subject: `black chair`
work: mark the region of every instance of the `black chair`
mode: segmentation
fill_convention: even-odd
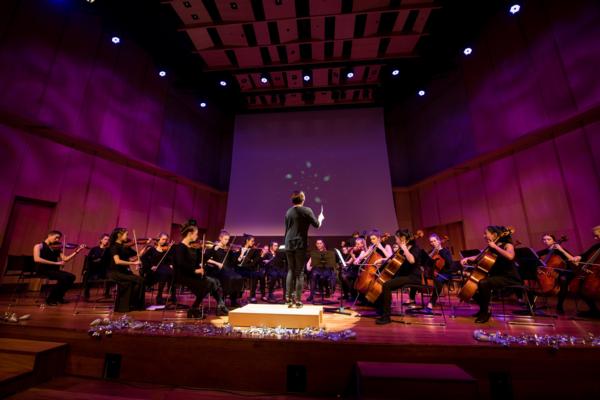
[[[403,290],[406,289],[409,291],[413,289],[420,293],[421,299],[421,311],[426,306],[424,298],[425,294],[430,298],[435,292],[439,300],[440,294],[435,285],[431,285],[426,282],[423,284],[406,284],[400,288],[400,297],[401,311],[403,315],[418,316],[429,318],[435,317],[435,312],[432,314],[427,314],[419,313],[419,309],[412,311],[414,312],[404,313]],[[405,322],[411,324],[418,325],[441,326],[446,326],[447,322],[443,302],[439,301],[438,304],[440,308],[443,322],[425,322],[417,321]]]
[[[533,303],[530,300],[528,294],[529,289],[526,285],[511,285],[503,287],[499,289],[492,290],[492,299],[494,295],[501,301],[502,317],[504,321],[507,325],[534,326],[539,326],[554,327],[554,323],[539,323],[534,320],[535,315]],[[513,314],[509,315],[506,312],[506,298],[514,293],[515,293],[523,298],[526,303],[528,314],[524,315]],[[490,308],[492,308],[492,303],[490,303]],[[514,318],[518,320],[511,320]]]
[[[88,314],[92,315],[97,314],[104,314],[108,313],[112,315],[117,297],[116,292],[116,282],[111,279],[107,276],[102,278],[90,279],[88,275],[88,257],[86,254],[84,261],[82,272],[82,284],[73,309],[73,314]],[[105,288],[110,287],[112,295],[110,303],[100,301],[105,298],[103,297],[91,302],[92,308],[88,307],[82,312],[79,307],[86,285],[96,286]]]

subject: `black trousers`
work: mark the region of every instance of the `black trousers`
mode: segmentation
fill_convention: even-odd
[[[420,276],[414,275],[407,275],[405,276],[400,276],[388,281],[383,284],[383,290],[379,301],[381,312],[383,316],[391,316],[392,291],[399,289],[409,284],[420,284],[421,280]]]
[[[175,285],[172,285],[174,275],[173,270],[170,266],[166,265],[160,265],[156,271],[151,272],[145,277],[145,281],[147,286],[151,286],[158,282],[157,299],[160,304],[163,298],[163,293],[166,285],[169,285],[170,298],[175,301],[176,299],[176,290]]]
[[[46,302],[56,302],[63,299],[65,294],[72,286],[75,280],[75,276],[71,273],[65,271],[59,270],[45,270],[39,274],[52,280],[56,280],[57,282],[51,290],[47,298]]]
[[[347,298],[350,297],[354,298],[357,295],[356,290],[354,287],[358,274],[357,268],[354,266],[348,266],[342,269],[340,273],[340,279],[343,296]]]
[[[435,291],[431,295],[430,301],[432,305],[436,304],[440,294],[443,290],[443,286],[449,279],[449,277],[443,274],[438,274],[433,280],[434,288],[435,286]],[[411,288],[409,296],[410,300],[414,302],[415,301],[417,289],[415,288]]]
[[[334,291],[336,282],[335,273],[332,268],[325,268],[319,267],[314,269],[313,267],[310,282],[310,295],[314,297],[317,287],[325,287],[329,290]]]
[[[126,273],[114,270],[109,272],[109,277],[117,283],[117,296],[114,311],[119,312],[127,312],[135,310],[143,310],[145,307],[145,285],[142,277],[131,273]]]
[[[288,267],[286,282],[286,299],[290,299],[293,297],[296,301],[300,301],[304,284],[304,273],[306,261],[306,249],[298,249],[294,250],[286,250],[286,255]]]
[[[256,297],[256,289],[260,284],[260,291],[264,297],[265,293],[265,270],[261,268],[255,269],[255,270],[247,268],[238,268],[238,272],[241,276],[250,281],[250,297]]]
[[[485,312],[489,312],[489,305],[491,298],[491,294],[492,290],[500,289],[507,286],[518,285],[522,283],[517,277],[507,276],[488,276],[488,277],[479,281],[478,286],[478,290],[473,299],[480,305],[480,311]]]
[[[181,278],[179,283],[188,288],[195,296],[195,300],[192,306],[193,309],[197,309],[206,295],[210,293],[220,306],[223,304],[223,297],[221,293],[221,288],[218,280],[215,278],[207,276],[199,276],[197,277],[187,277]]]
[[[280,279],[283,290],[284,297],[286,294],[286,284],[287,272],[284,268],[280,267],[271,267],[267,269],[266,274],[268,282],[268,289],[269,297],[273,297],[275,288],[275,285]]]
[[[90,295],[90,291],[92,282],[96,280],[102,280],[107,278],[107,272],[105,268],[95,268],[91,267],[86,270],[83,278],[84,298],[89,299]],[[105,283],[104,292],[104,296],[107,297],[110,295],[110,285],[107,283]]]

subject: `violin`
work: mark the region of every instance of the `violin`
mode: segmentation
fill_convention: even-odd
[[[208,241],[197,240],[193,242],[190,242],[190,247],[194,249],[211,249],[216,245],[214,242]]]
[[[60,242],[54,242],[49,245],[49,247],[53,250],[74,249],[78,252],[82,249],[90,249],[88,248],[90,247],[85,244],[66,243]]]

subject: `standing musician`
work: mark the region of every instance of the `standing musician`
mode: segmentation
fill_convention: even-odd
[[[274,295],[275,285],[280,280],[284,295],[286,292],[286,278],[287,274],[286,261],[285,257],[278,256],[277,253],[279,246],[278,242],[274,241],[270,243],[268,251],[262,258],[263,265],[265,266],[268,283],[268,293],[267,302],[275,302],[277,301]]]
[[[187,314],[188,318],[201,318],[201,313],[199,307],[205,296],[209,293],[214,297],[218,304],[216,311],[216,316],[227,315],[228,311],[223,300],[221,293],[219,281],[215,278],[206,275],[202,262],[204,249],[193,248],[192,244],[198,240],[198,228],[195,220],[190,220],[181,227],[181,234],[182,238],[181,242],[172,246],[175,277],[175,282],[189,288],[195,296],[195,300]]]
[[[114,311],[119,312],[128,312],[134,310],[143,310],[145,307],[145,293],[144,280],[139,271],[141,266],[140,258],[144,252],[139,253],[131,247],[138,246],[134,241],[128,239],[128,231],[126,228],[116,227],[111,234],[109,242],[110,243],[109,252],[111,256],[111,266],[109,270],[109,277],[118,284],[117,295]]]
[[[570,260],[575,257],[571,254],[558,243],[554,235],[547,233],[542,236],[542,242],[546,248],[536,252],[540,259],[544,259],[551,252],[562,259],[566,268],[570,270]],[[563,305],[568,293],[569,282],[574,278],[572,271],[558,271],[558,281],[559,291],[557,297],[557,301],[556,310],[558,314],[563,315],[564,311]]]
[[[357,260],[359,256],[364,255],[367,249],[365,238],[358,237],[354,239],[354,247],[348,248],[348,258],[346,261],[346,267],[341,269],[340,277],[342,292],[342,298],[345,300],[356,297],[355,282],[358,276],[358,264]]]
[[[385,282],[382,286],[382,293],[378,303],[380,317],[376,319],[376,324],[382,325],[391,323],[391,313],[392,291],[403,287],[408,284],[421,284],[423,277],[423,272],[420,263],[421,248],[416,244],[413,234],[408,229],[402,229],[395,232],[395,241],[399,247],[399,252],[404,256],[404,261],[393,279]]]
[[[50,292],[46,300],[47,305],[52,306],[69,303],[63,298],[66,293],[72,286],[75,280],[74,274],[61,270],[65,263],[73,259],[83,248],[82,246],[77,247],[73,253],[68,256],[63,253],[64,245],[61,245],[60,240],[62,236],[61,231],[53,230],[47,233],[46,239],[33,247],[33,257],[38,273],[52,280],[56,280],[57,282]]]
[[[595,285],[596,293],[588,293],[588,291],[583,291],[579,286],[577,294],[585,301],[590,310],[577,313],[579,317],[588,318],[600,318],[600,311],[596,304],[596,300],[600,297],[600,293],[598,293],[598,278],[600,265],[600,224],[592,229],[594,238],[598,242],[594,244],[579,256],[573,257],[570,261],[577,265],[582,271],[582,280],[589,279],[593,280],[595,282],[590,282],[590,285]],[[585,285],[584,281],[581,285]]]
[[[250,280],[250,303],[256,303],[256,290],[258,285],[260,284],[260,291],[263,296],[262,300],[266,302],[265,281],[265,271],[259,257],[253,257],[252,250],[255,250],[255,237],[246,233],[244,236],[244,243],[239,252],[234,253],[236,261],[236,270],[242,277]]]
[[[175,285],[172,285],[174,275],[173,270],[172,244],[169,244],[169,235],[161,231],[158,236],[155,246],[149,248],[141,258],[143,268],[145,285],[149,287],[158,282],[157,298],[156,303],[160,305],[166,304],[163,295],[165,286],[169,283],[170,302],[176,303],[176,290]]]
[[[490,317],[489,305],[491,297],[491,291],[508,286],[521,284],[522,282],[515,265],[515,252],[510,233],[506,235],[507,227],[491,225],[486,228],[484,232],[484,238],[490,251],[497,256],[492,268],[486,278],[480,280],[477,285],[477,292],[474,297],[480,308],[478,312],[474,315],[476,323],[486,323]],[[459,262],[464,266],[477,259],[478,256],[464,258]]]
[[[311,272],[310,281],[310,294],[306,301],[311,302],[313,301],[317,286],[325,286],[326,292],[326,297],[330,297],[330,289],[335,287],[336,278],[335,275],[335,265],[320,266],[312,267],[312,258],[309,258],[306,267],[307,271]],[[315,243],[316,250],[319,252],[323,252],[327,251],[324,241],[322,239],[318,239]]]
[[[109,249],[108,251],[110,234],[105,233],[100,236],[98,246],[93,247],[89,252],[86,258],[86,262],[83,279],[84,297],[85,301],[88,301],[90,296],[90,281],[98,279],[106,279],[109,267],[111,263],[111,259]],[[105,283],[104,297],[106,298],[110,297],[110,286]]]
[[[285,247],[288,266],[288,272],[286,282],[286,304],[290,307],[294,306],[298,307],[302,307],[301,296],[304,285],[304,271],[306,260],[306,254],[308,243],[308,230],[311,225],[318,229],[321,226],[324,219],[322,211],[316,219],[313,212],[309,207],[304,207],[305,199],[305,194],[301,191],[294,191],[291,196],[293,206],[287,210],[285,217]],[[293,288],[295,288],[294,292],[292,293]]]
[[[244,278],[234,270],[231,265],[232,261],[231,246],[229,246],[230,235],[227,231],[223,230],[219,233],[218,241],[212,249],[207,250],[205,255],[207,275],[218,279],[223,291],[223,297],[230,296],[230,307],[239,307],[238,299],[243,290]]]

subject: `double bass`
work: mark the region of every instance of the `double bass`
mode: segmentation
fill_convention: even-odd
[[[559,277],[560,276],[558,271],[567,270],[567,266],[564,260],[556,253],[554,246],[542,260],[543,266],[537,267],[537,280],[538,286],[537,293],[546,296],[553,296],[558,294],[560,290]],[[561,238],[555,242],[561,244],[569,239],[565,236],[561,236]]]
[[[478,282],[486,278],[498,258],[497,254],[493,252],[489,245],[477,256],[477,257],[472,263],[474,267],[468,278],[458,294],[459,299],[465,302],[472,298],[478,288]],[[497,243],[500,239],[514,234],[514,229],[511,227],[507,227],[505,231],[501,232],[493,243]]]

